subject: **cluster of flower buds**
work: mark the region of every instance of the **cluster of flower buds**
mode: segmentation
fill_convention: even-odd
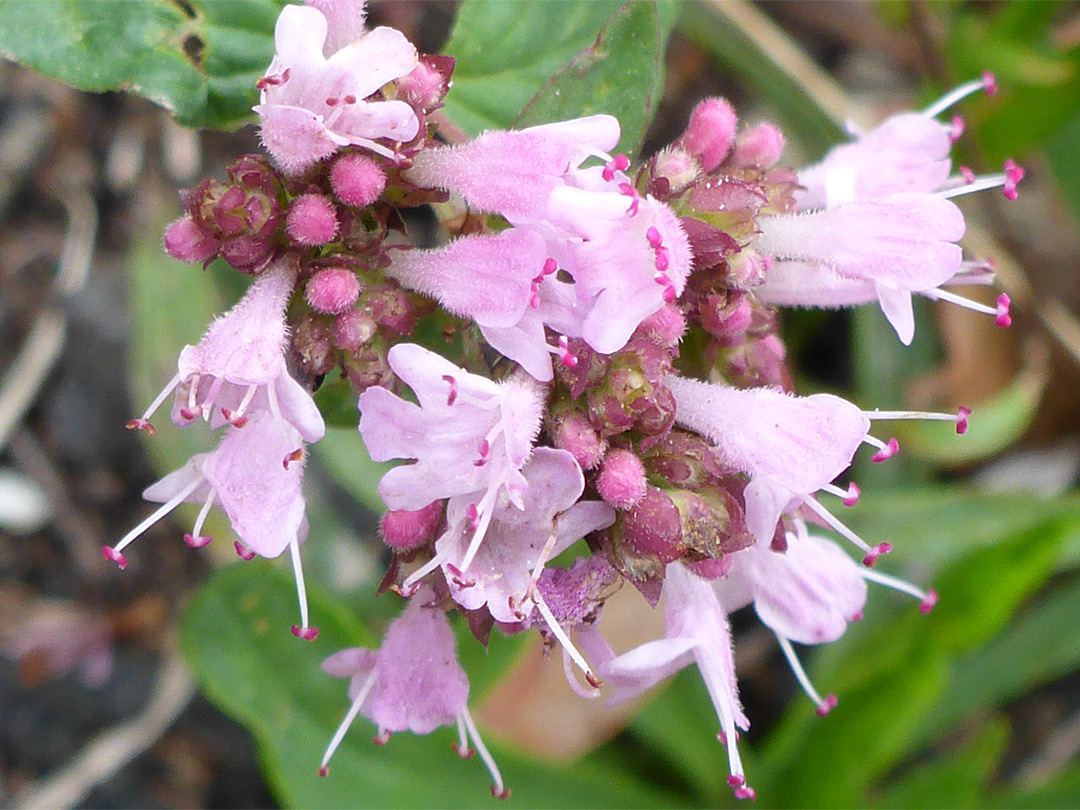
[[[182,500],[204,504],[187,543],[201,547],[203,519],[215,504],[229,516],[241,555],[275,557],[290,548],[303,612],[296,634],[311,639],[298,551],[307,531],[300,485],[305,445],[324,433],[309,389],[336,370],[359,394],[359,432],[375,461],[402,460],[378,484],[387,508],[380,530],[394,557],[383,586],[408,601],[378,650],[342,650],[325,661],[326,672],[350,679],[351,708],[327,750],[321,773],[357,714],[373,720],[381,743],[398,730],[423,734],[456,723],[464,756],[471,740],[492,773],[494,796],[509,795],[467,709],[468,681],[458,662],[447,613],[461,612],[477,639],[535,628],[562,651],[572,688],[587,697],[631,698],[692,662],[710,686],[736,796],[752,798],[734,741],[749,724],[739,705],[728,614],[752,603],[821,714],[837,702],[814,691],[791,645],[832,642],[863,612],[868,580],[908,593],[928,612],[937,595],[871,569],[889,545],[867,543],[837,518],[829,496],[850,507],[860,495],[856,484],[838,485],[864,443],[881,462],[898,452],[897,440],[872,436],[872,421],[909,418],[950,420],[963,434],[968,415],[867,411],[833,395],[794,395],[777,326],[776,306],[852,306],[876,301],[905,344],[913,337],[912,293],[988,312],[1007,326],[1008,298],[991,308],[957,297],[946,285],[990,282],[985,263],[966,260],[959,245],[965,220],[953,197],[997,185],[1011,198],[1023,171],[1010,162],[1000,176],[952,175],[948,150],[963,126],[936,117],[970,92],[995,89],[990,75],[961,87],[924,112],[896,115],[802,171],[777,167],[785,141],[773,124],[742,126],[724,99],[703,100],[678,140],[636,168],[615,149],[621,130],[615,117],[599,115],[444,144],[431,117],[450,86],[451,59],[420,56],[397,30],[365,27],[362,2],[310,0],[307,6],[285,6],[276,28],[276,58],[259,84],[262,139],[271,157],[242,156],[223,183],[208,180],[183,196],[185,214],[166,233],[166,249],[178,258],[205,263],[218,255],[255,279],[244,299],[180,356],[178,374],[134,427],[150,430],[150,415],[173,393],[173,422],[185,428],[200,416],[226,431],[220,445],[145,491],[161,508],[104,555],[124,567],[126,545]],[[602,605],[624,579],[665,615],[665,635],[631,651],[614,651],[603,638]],[[401,209],[444,199],[464,200],[472,214],[444,245],[424,250],[407,244]],[[421,321],[450,337],[439,353],[411,339]],[[578,552],[570,567],[548,565],[568,548]],[[856,559],[825,535],[831,531],[856,548]]]

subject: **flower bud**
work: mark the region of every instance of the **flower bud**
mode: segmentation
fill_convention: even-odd
[[[653,179],[666,179],[668,193],[677,194],[687,187],[701,172],[701,166],[687,150],[672,145],[660,151],[654,159]]]
[[[672,304],[665,304],[660,310],[644,319],[639,327],[639,333],[655,341],[666,348],[674,348],[681,340],[686,328],[686,321],[685,317],[678,307]]]
[[[553,425],[550,429],[555,447],[570,452],[583,470],[594,469],[602,460],[606,446],[590,423],[586,416],[575,410],[568,410],[562,413],[556,412],[552,418]]]
[[[449,89],[451,76],[455,66],[455,60],[451,57],[424,54],[411,72],[397,81],[398,95],[404,100],[429,112],[442,106],[442,101]]]
[[[694,492],[683,490],[672,490],[669,495],[679,512],[681,521],[681,535],[684,546],[698,557],[715,559],[753,544],[755,539],[746,529],[742,510],[730,492],[720,487],[709,487]]]
[[[351,386],[357,394],[361,393],[371,387],[380,385],[387,387],[393,383],[394,376],[387,359],[387,347],[377,340],[373,340],[354,352],[347,353],[342,360],[342,365]]]
[[[275,254],[270,240],[246,233],[223,242],[220,251],[220,256],[236,270],[249,275],[256,275],[271,259]]]
[[[318,194],[304,194],[293,200],[286,218],[286,233],[291,240],[304,246],[320,246],[332,241],[337,234],[339,226],[336,210],[333,203],[328,197]]]
[[[360,291],[359,281],[355,273],[345,268],[329,268],[318,272],[308,280],[305,292],[306,301],[315,311],[330,314],[338,314],[351,307],[358,299]]]
[[[637,505],[644,498],[646,490],[646,482],[644,466],[636,454],[630,450],[618,448],[608,452],[604,458],[603,465],[596,481],[597,491],[606,502],[618,509],[628,509]]]
[[[396,286],[385,285],[377,287],[369,287],[363,292],[360,302],[361,308],[367,310],[376,323],[403,335],[410,335],[416,323],[417,313],[410,297],[406,291]]]
[[[781,130],[773,124],[764,122],[740,132],[735,144],[733,161],[737,166],[764,169],[771,167],[779,160],[784,146],[784,140]]]
[[[699,102],[693,111],[687,128],[677,143],[698,159],[706,172],[711,172],[724,160],[732,146],[737,121],[737,117],[729,103],[721,98],[710,98]]]
[[[700,320],[702,328],[717,339],[719,345],[727,347],[736,346],[742,343],[752,320],[752,307],[746,295],[733,291],[726,295],[710,295],[700,302]]]
[[[208,262],[218,255],[219,244],[213,234],[205,230],[188,214],[168,225],[164,235],[164,246],[167,253],[174,258],[187,262]]]
[[[380,533],[385,543],[395,549],[404,551],[421,546],[432,537],[442,516],[443,502],[438,500],[421,509],[413,511],[401,510],[392,510],[384,514],[380,521]]]
[[[334,193],[343,203],[358,208],[363,208],[375,202],[386,188],[387,176],[377,162],[368,156],[357,153],[350,153],[342,156],[334,162],[329,175],[330,183]]]

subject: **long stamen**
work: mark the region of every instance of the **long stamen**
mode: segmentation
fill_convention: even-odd
[[[373,668],[336,731],[324,754],[319,770],[319,775],[325,777],[329,774],[328,763],[332,756],[343,739],[346,733],[360,711],[364,702],[371,690],[375,682],[376,670]]]
[[[938,595],[936,591],[931,589],[925,591],[905,580],[875,571],[865,570],[860,570],[861,575],[867,580],[907,594],[920,600],[919,611],[927,615],[938,601]]]
[[[843,504],[849,507],[854,506],[857,502],[861,493],[860,489],[854,482],[850,482],[847,491],[843,490],[833,484],[829,484],[822,488],[823,491],[842,499]]]
[[[727,749],[729,764],[729,775],[726,781],[732,788],[737,799],[756,799],[756,792],[746,784],[744,770],[738,750],[737,744],[738,734],[734,722],[734,715],[729,706],[729,710],[723,713],[720,718],[723,729],[718,737]]]
[[[149,420],[151,416],[155,413],[165,400],[175,389],[180,383],[182,379],[180,374],[177,374],[158,395],[140,418],[129,420],[126,424],[126,428],[130,430],[140,429],[145,431],[151,435],[154,435],[155,431]]]
[[[920,294],[932,300],[942,300],[980,313],[994,316],[996,325],[1004,328],[1010,326],[1012,321],[1010,312],[1011,300],[1007,294],[1001,293],[996,302],[996,307],[992,307],[940,289],[920,290]]]
[[[584,699],[591,700],[601,697],[601,692],[595,688],[583,686],[575,675],[573,670],[575,665],[568,651],[564,646],[562,653],[562,661],[564,673],[567,682],[570,687],[576,694]]]
[[[249,385],[235,412],[227,408],[222,408],[222,416],[235,427],[239,428],[244,426],[248,420],[245,414],[258,389],[258,385]]]
[[[993,74],[987,71],[980,78],[965,83],[953,89],[940,98],[923,111],[923,115],[929,117],[935,117],[964,98],[984,89],[989,97],[996,93],[996,80]]]
[[[463,759],[469,759],[473,757],[474,751],[469,745],[469,741],[466,728],[460,715],[456,719],[456,724],[459,736],[459,742],[451,745],[455,752]]]
[[[472,742],[492,777],[491,796],[502,800],[510,797],[511,793],[505,786],[500,772],[494,759],[483,742],[478,730],[466,706],[462,711],[461,717],[469,733]]]
[[[300,546],[298,538],[293,538],[290,542],[290,548],[296,583],[301,616],[301,626],[293,625],[291,629],[292,634],[307,641],[313,641],[318,636],[318,628],[309,626],[308,604],[300,554]]]
[[[171,499],[162,505],[130,531],[113,547],[106,546],[102,547],[102,555],[107,559],[116,563],[121,570],[126,569],[127,561],[121,551],[151,526],[174,509],[188,497],[204,480],[199,477],[190,482]]]
[[[533,596],[535,605],[543,617],[549,629],[573,660],[576,665],[582,670],[587,681],[598,690],[602,685],[602,681],[593,674],[588,663],[582,654],[578,651],[554,616],[541,595],[537,590]]]
[[[468,548],[460,566],[461,572],[467,572],[483,540],[492,518],[496,498],[497,488],[488,490],[477,506],[479,520]]]
[[[206,518],[215,500],[216,493],[211,489],[197,517],[191,533],[183,535],[185,541],[191,548],[200,548],[207,545],[212,541],[212,537],[208,536],[202,536],[201,531]]]
[[[1011,159],[1007,159],[1003,171],[993,175],[976,176],[965,173],[963,179],[963,184],[950,186],[936,192],[940,196],[947,199],[981,191],[1000,187],[1004,196],[1010,200],[1014,200],[1018,197],[1017,186],[1025,175],[1025,170]]]
[[[823,506],[813,498],[807,497],[801,502],[817,514],[835,531],[864,552],[863,565],[867,567],[872,567],[879,557],[891,551],[891,545],[884,542],[872,547],[843,523],[834,516]]]
[[[947,421],[956,423],[956,432],[963,435],[967,430],[968,424],[967,420],[972,412],[968,407],[960,406],[955,414],[932,412],[904,411],[884,411],[876,410],[862,412],[866,417],[872,420],[910,420],[933,421]]]
[[[401,588],[402,596],[411,597],[419,585],[420,580],[440,566],[445,561],[446,557],[438,554],[406,578],[402,584]]]
[[[837,704],[837,699],[835,695],[830,695],[823,699],[815,689],[797,656],[789,640],[781,635],[776,635],[779,645],[796,679],[804,691],[817,707],[817,715],[826,716]]]

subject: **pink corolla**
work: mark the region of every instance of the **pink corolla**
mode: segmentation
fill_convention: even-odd
[[[883,545],[872,549],[816,501],[813,495],[821,490],[847,496],[830,483],[849,467],[855,452],[863,442],[879,447],[875,460],[884,460],[898,449],[894,438],[887,445],[869,435],[870,416],[840,397],[824,394],[800,398],[773,388],[738,389],[670,375],[664,379],[676,402],[676,422],[711,440],[714,453],[723,464],[750,477],[744,493],[746,526],[759,543],[770,543],[782,514],[806,505],[864,551],[867,566],[888,549]]]
[[[305,500],[301,491],[305,455],[302,436],[293,426],[263,410],[252,415],[245,427],[229,427],[215,451],[194,456],[181,468],[169,474],[145,490],[143,498],[163,505],[129,532],[115,546],[102,548],[103,555],[123,569],[128,564],[123,549],[183,502],[199,503],[201,507],[191,532],[184,535],[185,542],[194,549],[207,545],[212,538],[201,533],[209,510],[216,506],[226,514],[237,537],[236,551],[245,560],[257,556],[276,558],[289,548],[295,573],[301,612],[301,625],[293,627],[294,635],[311,640],[318,631],[309,625],[307,603],[299,549],[306,536]]]
[[[965,225],[963,215],[951,201],[935,194],[895,193],[879,199],[849,202],[832,209],[787,216],[765,217],[758,220],[761,232],[754,245],[757,249],[779,260],[791,260],[820,266],[843,278],[871,284],[886,316],[906,343],[910,342],[914,329],[911,293],[936,288],[951,280],[962,267],[962,249],[955,243],[964,235]]]
[[[362,714],[378,727],[377,745],[387,743],[392,733],[408,731],[414,734],[428,734],[441,726],[456,724],[461,739],[456,751],[463,757],[471,757],[470,738],[493,777],[492,795],[502,799],[509,796],[495,762],[483,742],[467,707],[469,682],[457,659],[454,634],[444,612],[431,604],[435,592],[426,587],[410,599],[405,611],[388,627],[380,649],[348,648],[329,656],[323,663],[323,670],[332,676],[350,678],[349,693],[352,704],[326,750],[319,772],[321,776],[329,775],[328,763],[357,715]]]
[[[682,293],[692,268],[693,256],[688,239],[674,211],[667,205],[651,197],[639,198],[633,190],[599,192],[565,187],[553,192],[549,199],[549,215],[553,224],[566,230],[570,237],[565,242],[565,269],[573,279],[576,296],[583,311],[580,336],[598,352],[609,354],[621,349],[641,322],[678,298]]]
[[[469,529],[471,503],[467,495],[451,499],[447,511],[448,531],[436,541],[436,557],[445,572],[452,597],[465,609],[474,610],[486,606],[497,622],[519,622],[532,608],[527,602],[540,599],[533,586],[545,562],[555,557],[577,540],[594,531],[611,525],[615,518],[614,509],[599,501],[578,501],[584,490],[584,477],[577,463],[568,451],[537,447],[521,472],[527,483],[521,508],[514,506],[504,493],[496,502],[485,541],[466,570],[462,566],[472,533]]]
[[[500,328],[510,327],[521,321],[543,276],[546,253],[543,238],[528,230],[512,228],[495,235],[470,235],[461,237],[443,247],[431,250],[396,250],[385,273],[406,287],[438,299],[448,311],[474,320],[480,327]]]
[[[750,726],[739,702],[730,629],[726,613],[710,582],[700,578],[679,562],[667,566],[662,592],[666,637],[642,645],[607,662],[600,667],[600,673],[606,682],[616,687],[611,702],[620,702],[640,694],[692,663],[696,663],[710,695],[720,723],[721,737],[727,748],[729,763],[729,782],[738,798],[754,798],[755,792],[747,783],[736,743],[738,734],[736,727],[745,730]]]
[[[488,132],[463,145],[423,150],[415,156],[412,167],[404,174],[410,181],[423,187],[438,188],[460,194],[474,207],[504,216],[513,224],[536,222],[545,219],[548,195],[558,187],[591,185],[590,173],[579,168],[588,157],[597,157],[611,164],[613,173],[616,162],[607,154],[618,142],[621,133],[618,120],[609,115],[595,115],[518,130]]]
[[[419,510],[439,499],[470,496],[469,512],[473,523],[473,538],[462,565],[466,569],[478,550],[501,494],[517,509],[523,510],[528,483],[521,470],[528,460],[540,426],[545,395],[540,386],[524,373],[499,382],[467,372],[435,353],[414,344],[397,344],[387,353],[391,369],[415,394],[418,404],[403,399],[380,387],[369,388],[359,397],[360,431],[372,460],[410,459],[415,462],[390,469],[382,478],[377,491],[391,510]]]
[[[290,424],[308,442],[318,441],[325,433],[324,421],[309,392],[288,373],[285,355],[287,335],[285,312],[293,287],[292,273],[282,262],[260,275],[233,309],[214,321],[198,344],[185,347],[180,354],[177,373],[141,417],[130,421],[127,426],[154,432],[148,419],[175,390],[172,421],[182,428],[192,424],[200,415],[216,428],[226,423],[241,427],[256,413],[266,411]]]
[[[639,198],[635,192],[599,191],[563,186],[549,194],[548,218],[537,231],[543,235],[546,248],[543,271],[534,278],[529,305],[517,323],[505,326],[481,326],[485,339],[502,354],[517,362],[541,382],[553,378],[551,355],[557,355],[561,362],[572,367],[577,360],[565,350],[568,338],[580,338],[601,354],[611,354],[623,348],[640,323],[677,299],[684,289],[694,260],[688,239],[672,209],[651,197]],[[548,329],[559,336],[554,346],[549,342]],[[558,271],[565,271],[569,279],[560,279]]]
[[[419,62],[415,48],[400,31],[382,26],[363,34],[363,3],[320,3],[316,7],[289,5],[282,10],[275,29],[275,56],[258,86],[261,91],[260,104],[253,108],[261,117],[261,140],[276,162],[287,174],[297,174],[346,145],[360,146],[387,157],[394,157],[393,145],[413,140],[419,131],[419,120],[412,106],[402,100],[367,100],[385,85],[410,73]],[[330,13],[331,28],[323,9]]]
[[[950,302],[993,316],[1000,327],[1010,325],[1009,298],[1002,294],[993,308],[941,289],[948,284],[989,283],[991,275],[970,273],[972,265],[964,262],[957,242],[965,230],[961,213],[948,199],[988,188],[1002,187],[1006,197],[1013,200],[1024,171],[1010,160],[1001,174],[978,177],[962,166],[959,176],[950,176],[950,149],[963,127],[959,117],[945,125],[933,117],[964,97],[981,89],[993,92],[993,75],[987,75],[957,88],[922,113],[903,113],[892,117],[853,142],[833,148],[820,163],[798,172],[801,188],[796,194],[797,215],[759,219],[762,233],[755,246],[775,258],[754,294],[763,302],[783,306],[844,307],[877,301],[903,343],[910,344],[914,334],[912,293]]]

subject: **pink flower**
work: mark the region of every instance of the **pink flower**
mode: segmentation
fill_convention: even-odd
[[[435,597],[431,588],[426,588],[410,600],[404,612],[387,629],[380,649],[348,648],[332,655],[323,662],[323,669],[332,676],[350,678],[349,693],[352,705],[327,748],[319,773],[325,777],[329,772],[327,764],[356,716],[362,714],[376,724],[379,731],[375,743],[386,744],[392,733],[407,731],[417,734],[427,734],[444,725],[457,724],[461,744],[455,748],[462,757],[472,756],[468,746],[469,737],[493,776],[492,795],[503,798],[508,796],[497,766],[482,741],[467,707],[469,682],[457,659],[454,634],[443,611],[428,604]]]
[[[618,120],[608,115],[596,115],[519,130],[489,132],[464,145],[424,150],[416,155],[406,177],[418,186],[439,188],[460,194],[475,208],[502,215],[515,225],[541,220],[545,217],[547,198],[554,189],[567,185],[580,185],[590,181],[579,167],[591,155],[606,161],[612,160],[606,153],[616,145],[621,134]]]
[[[650,197],[640,198],[623,172],[630,165],[625,156],[608,156],[620,136],[618,122],[610,116],[599,115],[516,131],[490,132],[463,146],[426,150],[418,154],[406,177],[419,185],[459,192],[471,205],[503,216],[520,231],[527,228],[544,238],[545,247],[537,247],[533,266],[544,267],[531,278],[530,308],[513,323],[481,323],[485,337],[497,350],[519,363],[541,382],[553,378],[550,355],[557,352],[565,362],[572,360],[548,343],[547,327],[567,338],[580,337],[600,353],[613,353],[623,347],[638,324],[681,294],[693,263],[689,242],[672,208]],[[583,170],[580,165],[592,155],[605,163]],[[556,279],[556,270],[563,270],[573,278],[573,286]],[[460,283],[459,295],[475,296],[471,285]],[[458,305],[455,311],[469,312],[469,306]]]
[[[445,572],[451,595],[457,603],[469,611],[486,606],[496,621],[510,623],[522,621],[541,597],[533,586],[544,564],[587,534],[611,525],[615,520],[614,510],[600,501],[578,501],[584,490],[584,476],[568,451],[537,447],[521,472],[527,483],[521,508],[513,506],[504,494],[495,505],[484,543],[467,566],[465,560],[472,533],[469,529],[471,500],[467,495],[451,499],[448,508],[448,530],[436,543],[436,559]]]
[[[755,292],[760,301],[778,305],[841,307],[877,301],[903,343],[910,344],[915,329],[911,294],[916,293],[994,316],[999,327],[1011,324],[1008,296],[1001,296],[993,308],[941,289],[944,284],[989,283],[993,278],[987,272],[978,277],[968,272],[956,242],[964,233],[963,217],[947,198],[999,186],[1007,198],[1014,199],[1024,170],[1008,160],[1002,174],[978,178],[963,166],[960,176],[950,177],[950,149],[964,127],[959,117],[944,125],[933,117],[969,94],[982,89],[993,93],[993,75],[988,75],[958,87],[923,112],[897,114],[853,142],[834,147],[821,162],[798,173],[803,189],[796,193],[796,208],[807,216],[763,218],[757,247],[777,258]]]
[[[294,634],[311,640],[318,632],[308,625],[306,594],[300,561],[300,546],[306,536],[305,501],[301,491],[305,455],[301,434],[289,424],[263,410],[252,415],[245,427],[230,427],[215,451],[194,456],[180,469],[171,473],[144,491],[144,499],[164,504],[126,535],[116,546],[102,548],[103,555],[123,569],[127,564],[123,549],[182,502],[193,502],[203,505],[191,532],[183,537],[192,548],[204,547],[213,539],[200,533],[210,508],[216,506],[225,512],[238,539],[237,552],[247,560],[256,555],[272,559],[290,548],[296,578],[302,617],[302,625],[293,629]]]
[[[696,663],[708,690],[720,722],[721,738],[727,745],[730,775],[728,781],[738,798],[754,798],[755,793],[747,784],[736,744],[737,736],[736,727],[746,730],[750,725],[739,703],[730,631],[726,613],[710,583],[696,576],[678,562],[667,566],[663,589],[666,638],[646,643],[600,666],[601,677],[617,688],[611,702],[619,702],[635,697],[692,663]]]
[[[562,187],[549,196],[548,213],[551,223],[570,236],[565,242],[565,269],[574,278],[576,296],[583,314],[580,337],[600,353],[609,354],[621,349],[641,322],[681,296],[692,267],[693,257],[687,237],[673,209],[651,197],[639,198],[634,194]]]
[[[863,569],[833,542],[808,534],[806,524],[797,518],[793,523],[796,530],[787,534],[785,551],[776,551],[771,543],[758,541],[754,546],[731,556],[732,562],[729,574],[714,581],[714,587],[722,605],[728,613],[752,603],[761,621],[773,631],[797,679],[822,715],[827,714],[836,703],[835,696],[821,697],[810,682],[790,642],[816,644],[834,641],[843,635],[849,622],[861,618],[867,595],[867,587]]]
[[[840,492],[830,483],[848,468],[857,448],[865,442],[880,448],[874,460],[883,460],[898,450],[894,439],[887,446],[869,435],[870,418],[854,405],[838,397],[824,394],[800,398],[772,388],[738,389],[669,375],[664,382],[676,400],[676,421],[711,440],[718,460],[751,479],[744,492],[746,527],[760,543],[770,543],[782,514],[804,504],[819,514],[831,526],[864,551],[867,566],[889,548],[884,544],[872,549],[832,515],[812,497],[817,491]]]
[[[894,193],[879,199],[849,202],[828,210],[759,219],[760,234],[754,246],[777,259],[799,262],[790,272],[796,272],[809,263],[811,271],[806,287],[808,297],[828,301],[827,287],[814,286],[815,272],[872,285],[878,302],[904,342],[909,344],[914,332],[911,293],[935,289],[954,278],[962,266],[962,250],[954,243],[962,237],[966,226],[960,210],[949,200],[935,194],[913,193]],[[784,273],[783,262],[767,271],[760,294],[768,301],[770,272]],[[831,305],[841,305],[847,298],[841,292]]]
[[[419,132],[419,121],[413,108],[405,101],[365,101],[387,83],[407,75],[418,63],[415,49],[399,31],[381,26],[362,35],[362,4],[321,2],[318,7],[287,5],[281,12],[275,30],[276,54],[260,83],[261,101],[254,109],[261,117],[261,135],[264,145],[284,172],[295,175],[344,146],[357,145],[391,158],[394,150],[377,141],[410,142]],[[331,30],[323,8],[331,12],[335,30]]]
[[[172,421],[180,427],[190,426],[201,414],[216,429],[227,422],[241,427],[253,414],[267,411],[293,426],[308,443],[319,440],[325,433],[324,422],[308,391],[288,374],[284,352],[287,335],[285,312],[293,286],[291,273],[282,262],[261,274],[234,308],[213,322],[200,342],[181,351],[177,374],[161,392],[141,418],[129,421],[127,427],[154,431],[148,419],[174,390],[175,394]]]
[[[373,460],[412,459],[416,463],[395,467],[383,476],[378,489],[385,503],[392,510],[419,510],[437,499],[470,496],[474,535],[463,567],[473,560],[502,493],[516,509],[525,510],[524,496],[529,484],[520,471],[527,461],[540,426],[544,397],[541,387],[525,374],[498,383],[463,370],[433,352],[413,344],[397,344],[389,350],[388,361],[395,374],[412,389],[420,404],[408,402],[380,387],[370,388],[359,397],[361,435]]]

